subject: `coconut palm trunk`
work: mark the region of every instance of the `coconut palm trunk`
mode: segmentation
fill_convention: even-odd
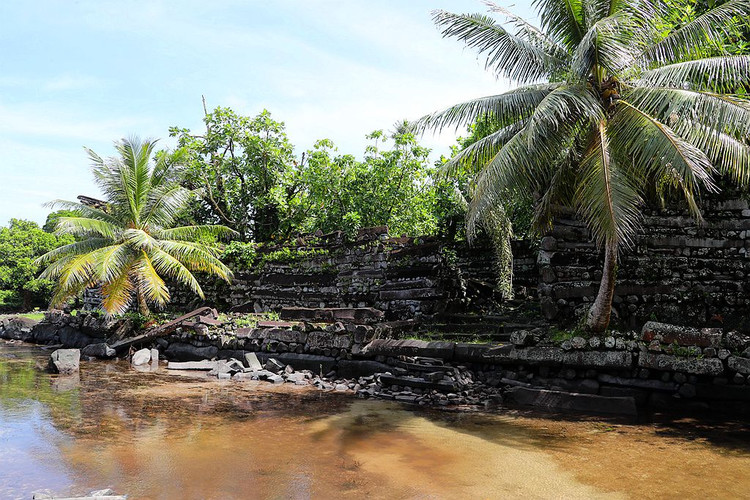
[[[587,315],[586,325],[589,330],[596,332],[603,332],[609,325],[616,281],[617,263],[617,257],[618,251],[616,242],[606,242],[605,249],[603,273],[598,292],[596,298]]]

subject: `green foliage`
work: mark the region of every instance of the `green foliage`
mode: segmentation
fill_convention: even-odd
[[[163,276],[185,285],[202,298],[203,292],[193,273],[198,271],[230,281],[231,272],[217,257],[217,249],[204,243],[231,234],[231,229],[216,225],[198,225],[175,227],[176,220],[191,194],[178,184],[180,154],[158,156],[152,165],[155,141],[143,141],[133,138],[115,142],[118,156],[105,159],[88,149],[95,180],[106,197],[107,206],[100,208],[59,200],[52,203],[75,211],[80,215],[59,218],[55,233],[77,236],[79,240],[48,252],[34,262],[48,266],[40,277],[57,282],[52,304],[59,305],[91,286],[102,285],[102,306],[109,315],[126,313],[136,302],[141,314],[149,315],[148,302],[163,307],[171,298]]]
[[[327,249],[321,248],[301,248],[284,246],[271,251],[262,251],[262,244],[238,242],[234,241],[227,245],[222,255],[222,259],[226,262],[234,269],[240,271],[261,271],[268,263],[296,263],[316,257],[328,256],[331,252]]]
[[[370,142],[361,161],[349,154],[339,154],[332,141],[325,139],[318,141],[312,150],[305,152],[299,161],[295,158],[283,124],[273,120],[267,110],[252,118],[239,116],[230,109],[220,107],[205,116],[206,132],[199,136],[186,129],[172,128],[169,133],[178,138],[179,152],[188,158],[183,184],[199,193],[181,218],[192,224],[221,222],[236,230],[243,241],[264,242],[282,242],[302,233],[342,231],[352,240],[360,228],[387,225],[393,234],[419,235],[441,233],[440,220],[452,194],[450,185],[434,180],[435,168],[428,163],[429,150],[419,145],[407,124],[399,124],[391,135],[378,130],[367,136]]]
[[[34,222],[12,218],[8,227],[0,227],[0,309],[29,309],[35,306],[46,306],[49,301],[53,284],[51,281],[36,278],[41,268],[33,261],[47,252],[74,241],[71,236],[56,236],[45,231]]]
[[[183,184],[191,190],[201,190],[197,202],[191,205],[192,212],[183,215],[201,223],[221,223],[237,231],[243,240],[266,241],[279,237],[280,225],[287,209],[298,188],[295,182],[297,167],[292,146],[287,137],[284,123],[273,120],[267,109],[253,118],[240,116],[228,108],[218,107],[203,118],[207,130],[200,135],[194,135],[189,129],[174,127],[170,128],[170,136],[178,138],[179,154],[187,156]]]
[[[405,234],[411,236],[434,234],[437,229],[437,192],[433,179],[434,170],[429,164],[429,150],[419,145],[411,131],[402,124],[390,137],[380,131],[375,131],[367,137],[373,142],[366,148],[364,161],[357,161],[352,155],[338,155],[332,142],[328,140],[319,141],[313,150],[308,152],[306,165],[300,172],[300,183],[303,187],[297,200],[297,213],[301,215],[292,223],[303,232],[342,230],[352,239],[360,228],[387,225],[392,234]],[[389,150],[383,148],[390,140],[393,144]]]

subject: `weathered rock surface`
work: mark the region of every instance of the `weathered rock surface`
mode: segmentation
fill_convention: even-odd
[[[151,350],[147,348],[143,348],[135,352],[132,356],[131,360],[131,364],[135,366],[141,366],[150,363],[151,359]]]
[[[658,341],[662,344],[676,344],[682,346],[717,347],[720,345],[722,338],[722,333],[721,329],[715,328],[707,328],[701,329],[650,321],[645,323],[642,329],[642,340],[646,342]]]
[[[686,358],[669,355],[646,353],[642,353],[637,364],[641,367],[665,371],[672,371],[683,372],[698,375],[709,375],[716,376],[720,375],[725,371],[721,360],[714,358],[703,359],[697,358]]]
[[[59,349],[50,354],[49,369],[54,373],[58,373],[62,375],[69,375],[78,372],[80,360],[80,350],[76,349]]]

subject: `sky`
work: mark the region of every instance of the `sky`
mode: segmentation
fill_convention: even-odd
[[[456,39],[443,39],[431,19],[430,10],[442,9],[458,13],[487,12],[487,7],[480,0],[170,0],[0,0],[0,226],[15,217],[43,223],[50,210],[43,204],[55,199],[74,200],[79,193],[97,197],[84,145],[105,157],[114,154],[113,141],[130,135],[160,139],[163,148],[174,145],[167,132],[170,125],[202,130],[202,95],[210,108],[225,106],[250,117],[265,109],[285,124],[297,155],[312,147],[317,139],[330,138],[341,152],[361,156],[368,141],[364,137],[375,129],[393,130],[393,125],[469,99],[499,93],[513,87],[485,70],[482,59]],[[455,141],[455,132],[425,135],[420,142],[433,149],[436,158]],[[530,1],[509,2],[495,2],[531,19]]]

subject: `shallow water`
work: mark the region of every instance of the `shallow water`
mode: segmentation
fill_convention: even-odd
[[[83,362],[79,377],[52,376],[40,370],[48,354],[36,348],[0,344],[0,498],[30,498],[32,491],[46,489],[58,494],[80,494],[107,487],[132,499],[339,498],[427,499],[448,498],[747,498],[750,487],[750,434],[743,423],[700,423],[690,420],[634,425],[574,417],[566,419],[524,415],[517,412],[465,413],[431,411],[380,401],[369,401],[288,385],[278,387],[255,382],[209,381],[202,377],[173,375],[165,372],[136,372],[123,362]]]

